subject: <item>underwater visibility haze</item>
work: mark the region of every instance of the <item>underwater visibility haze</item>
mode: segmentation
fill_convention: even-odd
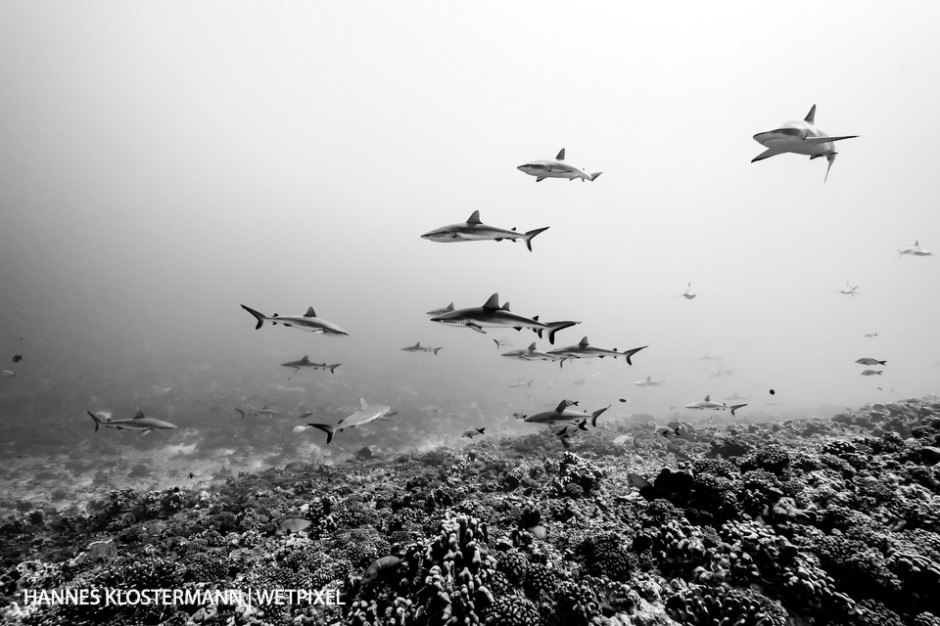
[[[334,469],[407,455],[524,448],[521,463],[564,458],[618,441],[620,461],[652,479],[664,464],[694,463],[694,453],[649,457],[634,447],[639,430],[673,441],[683,426],[713,434],[750,429],[776,433],[787,420],[824,420],[847,411],[936,394],[940,371],[940,286],[938,180],[933,167],[940,93],[936,39],[937,5],[801,1],[774,8],[742,2],[641,6],[593,3],[572,11],[566,3],[456,5],[432,3],[52,3],[7,2],[0,7],[0,448],[0,515],[19,517],[38,509],[76,516],[113,490],[208,489],[247,471],[273,476],[292,462]],[[571,420],[525,420],[572,401]],[[116,428],[140,412],[154,428]],[[315,534],[292,509],[290,532]],[[369,571],[371,581],[400,563],[386,560]],[[820,126],[838,143],[814,138]]]

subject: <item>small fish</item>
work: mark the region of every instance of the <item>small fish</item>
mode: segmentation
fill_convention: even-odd
[[[466,437],[471,439],[476,436],[483,435],[485,430],[485,426],[480,428],[473,428],[466,431],[462,434],[462,437]]]
[[[366,569],[360,582],[361,585],[368,585],[374,582],[380,577],[393,572],[398,569],[402,562],[402,559],[396,556],[386,556],[375,560]]]
[[[867,365],[871,366],[878,365],[882,365],[882,366],[886,365],[886,361],[880,361],[873,358],[866,357],[862,358],[856,360],[855,363],[863,365]]]
[[[190,479],[194,479],[195,478],[195,474],[192,472],[191,471],[188,475],[188,476]]]
[[[418,342],[413,346],[409,346],[401,349],[404,351],[415,352],[422,352],[433,353],[435,356],[443,347],[427,347],[421,346],[420,342]]]
[[[875,370],[867,369],[862,372],[861,371],[861,375],[866,376],[878,375],[882,375],[882,371],[880,370]]]
[[[292,532],[301,532],[312,524],[310,521],[306,519],[298,517],[290,517],[283,520],[280,524],[280,530],[294,533]]]
[[[652,484],[647,479],[640,475],[635,473],[628,473],[628,481],[633,485],[640,489],[652,486]]]
[[[10,370],[9,370],[3,369],[5,370],[0,370],[0,378],[11,378],[16,376],[16,373]]]
[[[873,338],[878,337],[878,333],[876,332],[872,333],[865,333],[864,336],[866,338]]]
[[[12,361],[13,363],[17,363],[23,360],[23,356],[21,354],[17,354],[13,356]]]
[[[513,412],[512,415],[515,419],[525,419],[526,415],[520,412]]]

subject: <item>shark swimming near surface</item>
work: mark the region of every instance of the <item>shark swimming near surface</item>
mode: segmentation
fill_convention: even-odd
[[[318,334],[337,336],[348,335],[349,333],[337,325],[333,323],[317,317],[313,307],[309,307],[306,313],[302,316],[279,316],[276,312],[272,317],[268,317],[259,312],[244,305],[239,305],[245,310],[255,317],[257,321],[255,329],[260,329],[266,320],[273,325],[281,324],[286,327],[299,329]]]
[[[529,175],[536,177],[536,182],[540,182],[546,178],[566,178],[570,180],[581,179],[582,181],[593,181],[600,176],[602,172],[596,172],[589,174],[564,162],[565,156],[565,150],[563,147],[554,159],[547,159],[532,161],[524,164],[517,167],[517,169]]]
[[[529,251],[532,251],[532,238],[545,231],[550,227],[539,228],[519,234],[515,229],[509,230],[486,225],[481,222],[479,211],[475,210],[464,223],[453,224],[436,229],[422,235],[421,238],[441,243],[479,241],[496,241],[509,240],[514,242],[518,239],[523,239]]]
[[[112,420],[109,413],[97,414],[87,411],[88,415],[92,418],[95,423],[95,431],[97,432],[100,426],[117,429],[138,431],[145,435],[156,429],[178,429],[176,425],[165,421],[145,416],[139,409],[133,418],[129,418]]]
[[[530,327],[541,339],[543,331],[547,331],[550,344],[554,344],[554,334],[563,329],[579,324],[581,322],[566,321],[543,323],[538,320],[538,316],[527,318],[510,312],[508,302],[501,307],[498,303],[498,294],[494,293],[482,306],[454,310],[448,313],[433,317],[430,321],[452,326],[465,326],[477,332],[484,333],[483,327],[512,328],[519,330]]]
[[[394,414],[389,406],[376,404],[372,405],[368,404],[364,398],[360,398],[360,409],[340,420],[337,424],[333,425],[318,423],[310,423],[309,426],[316,428],[327,433],[327,439],[326,443],[330,444],[335,434],[341,432],[346,429],[361,426],[382,418],[388,417]]]
[[[833,142],[857,137],[856,135],[846,136],[828,136],[815,125],[816,104],[814,104],[803,121],[790,121],[754,135],[753,139],[768,149],[754,158],[751,162],[760,161],[784,153],[792,153],[810,156],[810,160],[824,156],[828,162],[824,183],[826,181],[832,164],[837,154],[834,147]]]

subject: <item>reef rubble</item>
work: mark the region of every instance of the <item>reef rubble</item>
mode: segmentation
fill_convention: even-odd
[[[0,523],[0,616],[4,623],[30,626],[100,624],[385,626],[467,624],[499,626],[837,625],[940,626],[940,432],[940,401],[932,397],[865,406],[831,418],[708,429],[676,424],[658,433],[643,425],[582,432],[565,450],[551,434],[476,440],[464,447],[395,454],[361,454],[344,464],[303,463],[230,477],[224,484],[203,489],[115,490],[77,514],[35,509]],[[315,594],[281,602],[193,601],[223,590],[308,590]],[[117,589],[126,602],[76,601],[80,591]],[[186,600],[143,602],[146,590],[189,590]],[[61,601],[35,601],[42,590],[58,590]]]

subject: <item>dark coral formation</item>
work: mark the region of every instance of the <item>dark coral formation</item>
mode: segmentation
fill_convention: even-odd
[[[549,436],[473,442],[467,454],[445,449],[388,458],[359,454],[355,474],[344,467],[300,464],[231,479],[215,491],[114,492],[80,515],[28,510],[3,522],[0,573],[3,621],[31,626],[66,624],[446,625],[735,624],[740,626],[902,624],[940,626],[940,402],[909,400],[842,413],[830,423],[800,420],[725,433],[678,424],[669,428],[684,435],[662,440],[626,432],[633,459],[601,429],[581,433],[565,451]],[[23,590],[80,588],[145,589],[306,589],[330,592],[336,601],[326,606],[300,602],[253,606],[235,603],[87,606],[65,603],[44,606],[22,602]],[[301,518],[311,523],[298,532],[284,531],[283,519]]]

